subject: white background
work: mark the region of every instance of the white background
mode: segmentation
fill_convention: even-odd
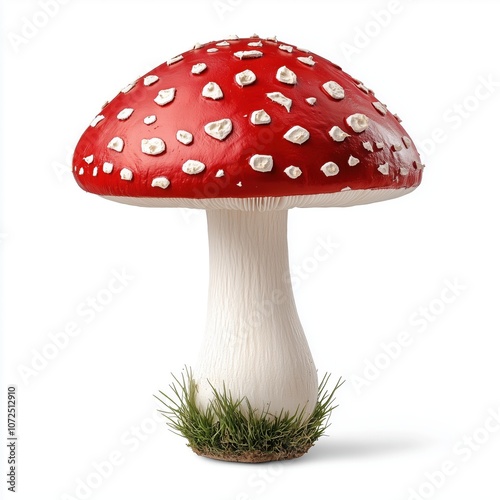
[[[39,1],[3,0],[2,4],[1,123],[2,380],[0,398],[4,409],[8,384],[18,387],[18,495],[20,499],[202,498],[212,500],[291,498],[383,499],[499,499],[500,425],[491,416],[500,412],[498,215],[500,76],[500,8],[496,1],[257,1],[253,0],[191,1],[61,1],[48,19]],[[334,61],[375,90],[378,97],[403,118],[403,124],[421,148],[426,167],[422,185],[412,195],[389,202],[347,209],[297,209],[290,212],[289,246],[297,304],[319,372],[348,379],[340,391],[328,434],[305,457],[285,463],[247,465],[218,462],[198,457],[156,417],[154,394],[167,389],[172,375],[195,362],[203,330],[207,284],[206,226],[203,212],[174,209],[142,209],[114,204],[79,190],[70,173],[72,149],[101,104],[129,82],[160,63],[200,42],[257,33],[307,48]],[[92,297],[111,297],[105,290],[114,273],[125,273],[126,286],[92,317],[87,302]],[[328,238],[340,246],[323,262],[314,261],[314,249]],[[10,498],[4,478],[6,456],[2,455],[0,497]],[[5,454],[5,413],[2,409],[1,448]],[[66,345],[55,351],[53,339],[67,336]],[[407,345],[397,348],[393,342],[406,331]],[[74,325],[79,335],[60,334]],[[33,20],[41,26],[30,31],[25,25]],[[391,345],[393,359],[383,352]]]

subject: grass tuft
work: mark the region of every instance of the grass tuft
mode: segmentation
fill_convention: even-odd
[[[313,412],[307,419],[303,418],[305,410],[298,410],[294,413],[282,412],[277,416],[265,411],[253,409],[247,399],[234,400],[224,387],[221,393],[213,388],[213,400],[206,410],[200,410],[196,404],[197,387],[191,370],[186,368],[186,374],[182,373],[180,379],[174,376],[174,381],[170,386],[172,394],[168,395],[160,391],[162,397],[154,396],[166,408],[158,410],[167,420],[167,424],[173,432],[187,439],[189,447],[199,455],[220,460],[242,462],[263,462],[296,458],[306,453],[325,432],[329,425],[330,413],[339,405],[334,405],[335,393],[344,382],[340,378],[331,392],[327,390],[330,374],[324,376],[319,386],[317,403]]]

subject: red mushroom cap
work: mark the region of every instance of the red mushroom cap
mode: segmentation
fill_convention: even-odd
[[[162,64],[121,91],[111,102],[107,103],[82,136],[76,148],[73,162],[75,179],[84,190],[124,203],[156,206],[221,207],[248,208],[253,204],[248,201],[280,199],[284,207],[349,205],[393,198],[411,191],[420,184],[423,166],[415,146],[397,117],[375,98],[374,93],[335,64],[313,53],[275,40],[254,37],[228,40],[201,45]]]

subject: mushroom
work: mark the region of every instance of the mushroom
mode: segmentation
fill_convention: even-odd
[[[289,44],[253,37],[207,43],[175,57],[126,87],[97,114],[75,148],[74,177],[82,189],[116,202],[147,207],[184,207],[207,210],[210,269],[206,331],[194,377],[197,386],[196,403],[201,410],[210,406],[215,390],[225,391],[267,415],[292,414],[300,409],[305,420],[314,410],[318,396],[318,374],[299,319],[290,282],[287,242],[287,212],[294,207],[345,207],[397,198],[413,191],[421,182],[423,166],[416,148],[396,116],[377,100],[373,92],[327,59]]]

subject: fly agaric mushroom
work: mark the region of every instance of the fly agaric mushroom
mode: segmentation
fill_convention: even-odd
[[[296,207],[343,207],[386,200],[410,193],[420,184],[423,166],[415,146],[398,119],[374,95],[372,91],[330,61],[308,51],[272,39],[236,38],[200,45],[166,62],[127,86],[94,118],[77,145],[74,157],[74,177],[82,189],[116,202],[147,207],[184,207],[207,210],[210,266],[206,332],[198,365],[194,371],[197,406],[203,410],[211,405],[215,390],[226,391],[236,399],[245,399],[251,407],[270,416],[302,410],[302,419],[311,415],[319,398],[317,372],[296,309],[289,277],[287,242],[287,210]],[[225,455],[224,459],[243,461],[242,457]]]

